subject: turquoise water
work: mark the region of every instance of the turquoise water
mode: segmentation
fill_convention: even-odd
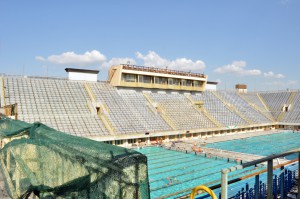
[[[150,188],[151,191],[150,195],[152,199],[157,198],[175,198],[184,195],[189,194],[194,186],[205,184],[209,186],[220,183],[221,174],[220,173],[221,169],[236,165],[236,163],[230,162],[229,163],[223,159],[207,158],[193,154],[187,154],[180,152],[168,150],[160,147],[149,147],[138,150],[140,152],[144,154],[148,157],[148,169]],[[282,152],[297,148],[300,146],[300,133],[285,132],[276,134],[260,136],[237,140],[228,141],[210,144],[206,145],[209,147],[245,153],[260,155],[264,156]],[[241,170],[230,173],[229,179],[232,179],[265,169],[262,167],[257,168],[251,167],[246,169]],[[247,180],[230,185],[228,192],[233,195],[243,187],[244,187],[246,182],[251,186],[255,182],[252,178]],[[263,174],[259,177],[263,182],[265,179],[267,174]],[[294,156],[289,156],[288,159],[294,159]],[[218,194],[220,190],[213,190]],[[273,173],[276,174],[278,170]]]
[[[151,198],[173,198],[190,193],[192,188],[198,185],[209,183],[216,184],[220,184],[221,169],[235,165],[235,163],[229,163],[221,158],[217,160],[213,158],[210,159],[202,156],[197,156],[194,154],[187,154],[180,152],[168,150],[158,147],[151,147],[138,150],[140,152],[148,156],[148,170],[151,194]],[[256,171],[261,168],[250,168],[231,173],[231,177],[237,177]],[[169,179],[171,179],[171,184]]]
[[[233,151],[244,153],[259,155],[266,156],[283,152],[300,147],[300,133],[285,132],[281,133],[273,134],[241,139],[221,142],[209,144],[207,144],[207,147]],[[297,154],[296,154],[285,157],[288,159],[293,159],[297,158]]]

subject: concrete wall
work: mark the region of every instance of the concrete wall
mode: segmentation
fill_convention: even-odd
[[[96,82],[97,80],[97,74],[82,73],[76,72],[69,72],[68,75],[69,80],[77,80],[92,81]]]

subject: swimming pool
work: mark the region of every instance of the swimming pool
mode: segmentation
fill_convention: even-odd
[[[266,156],[283,152],[300,147],[300,133],[286,132],[282,132],[284,133],[279,133],[259,136],[241,139],[221,142],[207,144],[207,147],[220,149],[238,152],[259,155]],[[288,159],[293,159],[297,158],[297,153],[286,157]]]
[[[211,183],[208,185],[218,184],[220,183],[221,169],[236,165],[236,163],[230,162],[229,163],[225,160],[221,159],[209,158],[192,154],[187,154],[180,152],[168,150],[160,147],[150,147],[137,150],[144,154],[148,157],[148,169],[150,188],[151,192],[150,194],[151,198],[175,198],[190,193],[192,188],[198,185]],[[231,173],[231,177],[236,177],[260,170],[263,167],[256,168],[252,167],[247,169],[234,172]]]
[[[209,158],[192,153],[188,154],[180,152],[169,150],[159,147],[148,147],[138,150],[138,151],[144,154],[148,157],[148,169],[150,188],[151,192],[150,194],[151,198],[174,198],[185,195],[190,193],[195,186],[204,184],[211,186],[220,183],[221,173],[220,175],[220,170],[237,164],[234,162],[229,162],[223,159]],[[208,144],[207,147],[215,148],[265,156],[286,151],[300,147],[300,133],[284,132],[275,134],[254,137]],[[251,167],[246,169],[230,173],[229,179],[232,178],[232,179],[264,169],[264,167],[259,167],[257,168]],[[229,193],[234,194],[247,183],[251,186],[255,183],[253,178],[245,181],[236,183],[229,186]],[[261,174],[260,178],[263,182],[266,178],[266,174]],[[295,155],[287,157],[290,159],[294,159]],[[213,190],[218,194],[220,190]],[[293,170],[298,166],[292,166]],[[278,171],[274,171],[275,175]]]

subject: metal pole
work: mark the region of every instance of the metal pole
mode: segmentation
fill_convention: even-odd
[[[300,153],[298,153],[298,193],[297,198],[300,199],[300,192],[299,194],[300,190]]]
[[[267,176],[267,199],[273,199],[273,160],[271,159],[272,160],[268,160],[267,169],[267,173],[268,171]]]
[[[255,178],[255,199],[259,199],[259,175],[256,175]]]
[[[228,192],[227,194],[228,188],[228,174],[229,170],[227,169],[222,169],[221,174],[221,199],[226,199],[229,197],[227,196]]]
[[[280,179],[281,177],[280,186],[280,197],[282,198],[286,197],[284,195],[284,176],[285,178],[284,174],[285,170],[284,171],[284,166],[281,166],[280,171],[281,169],[280,174]]]

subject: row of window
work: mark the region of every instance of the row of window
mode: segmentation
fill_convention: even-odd
[[[172,78],[162,77],[156,77],[144,75],[128,74],[122,74],[122,81],[127,82],[132,82],[147,83],[151,84],[150,83],[165,85],[170,85],[185,86],[189,86],[198,87],[202,86],[203,82],[194,80],[189,80]]]

